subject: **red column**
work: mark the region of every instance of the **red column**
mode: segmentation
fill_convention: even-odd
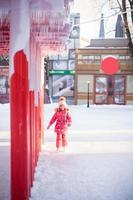
[[[41,141],[43,145],[44,143],[44,87],[42,87],[41,92],[40,106],[41,122]]]
[[[39,152],[41,151],[41,97],[40,99],[41,94],[39,92],[38,99],[38,103],[39,101],[38,106],[38,154],[39,156]]]
[[[38,148],[38,108],[39,107],[35,106],[35,165],[37,165],[38,157],[38,151],[36,150],[38,150],[37,146]]]
[[[35,162],[36,166],[39,158],[39,153],[41,149],[40,148],[40,142],[41,144],[40,137],[40,127],[39,129],[40,125],[40,109],[38,104],[36,107],[35,105]]]
[[[35,133],[34,125],[35,121],[34,118],[35,114],[34,107],[34,93],[35,92],[31,91],[29,93],[29,101],[30,99],[29,103],[30,107],[29,105],[30,113],[30,173],[31,177],[30,175],[31,186],[33,186],[34,175],[35,169],[35,141],[34,137]]]
[[[11,199],[14,200],[28,200],[30,188],[30,155],[30,145],[29,140],[30,142],[29,125],[29,115],[28,111],[29,111],[28,105],[29,107],[28,78],[28,65],[26,57],[23,51],[21,50],[16,53],[14,59],[14,70],[15,70],[12,76],[11,77],[11,94],[10,98],[11,106]]]

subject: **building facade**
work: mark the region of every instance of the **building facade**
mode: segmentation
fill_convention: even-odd
[[[64,96],[68,99],[73,102],[74,96],[74,73],[73,73],[75,70],[75,53],[76,49],[80,47],[80,25],[79,27],[80,21],[80,14],[78,13],[74,13],[70,15],[70,22],[72,27],[70,33],[68,40],[68,52],[65,53],[67,54],[58,54],[50,56],[49,57],[49,82],[48,80],[49,92],[50,96],[55,102],[58,97],[63,95]]]
[[[129,52],[127,39],[96,39],[92,40],[90,46],[82,49],[78,49],[76,52],[76,62],[75,85],[75,104],[86,104],[88,100],[90,104],[117,104],[122,105],[129,104],[133,104],[133,58],[131,58]],[[118,60],[119,65],[119,69],[115,73],[111,74],[107,74],[103,71],[102,66],[102,60],[105,58],[111,56]]]
[[[9,103],[9,61],[8,56],[4,56],[0,57],[0,103]]]

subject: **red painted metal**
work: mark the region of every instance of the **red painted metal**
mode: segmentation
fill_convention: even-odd
[[[40,105],[41,103],[40,108],[41,122],[41,140],[40,145],[43,144],[44,144],[44,88],[42,85],[42,88],[40,100]]]
[[[35,166],[37,166],[38,156],[38,108],[39,107],[35,106]]]
[[[38,95],[38,155],[39,157],[39,153],[41,150],[41,103],[40,92]]]
[[[38,106],[35,106],[35,165],[37,165],[37,162],[39,158],[39,153],[41,149],[41,122],[40,107],[40,103],[38,100]]]
[[[14,57],[14,68],[15,70],[11,78],[11,94],[10,98],[11,106],[11,199],[14,200],[28,200],[30,188],[30,145],[29,140],[30,142],[29,127],[29,109],[28,78],[28,65],[26,57],[23,51],[21,50],[16,53]]]
[[[29,93],[29,99],[30,103],[29,101],[30,107],[29,105],[30,113],[30,178],[31,188],[33,185],[34,176],[35,168],[35,146],[34,133],[35,135],[34,126],[35,121],[34,118],[35,113],[34,110],[34,93],[35,92],[31,91]]]

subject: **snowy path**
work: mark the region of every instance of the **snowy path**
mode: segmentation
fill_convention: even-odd
[[[88,146],[91,145],[92,147],[91,152],[89,152],[89,147],[84,148],[84,142],[74,144],[70,142],[68,152],[62,153],[64,152],[57,153],[55,151],[54,142],[49,142],[45,145],[44,150],[40,153],[40,158],[36,172],[34,186],[32,189],[32,196],[31,200],[83,200],[114,200],[126,200],[124,199],[133,200],[133,180],[133,140],[131,147],[128,146],[128,142],[124,145],[123,151],[120,144],[120,147],[118,142],[111,142],[110,147],[108,145],[108,141],[105,148],[100,140],[95,146],[88,142]],[[117,143],[117,149],[118,153],[114,152],[114,144]],[[131,153],[124,153],[124,149],[126,151]],[[110,152],[111,148],[113,150],[111,154]],[[100,147],[100,153],[98,148],[98,147]]]
[[[70,110],[73,118],[73,124],[68,133],[69,147],[67,152],[55,153],[55,136],[53,132],[53,127],[51,127],[50,131],[45,132],[45,145],[42,150],[36,171],[34,186],[32,189],[32,196],[29,200],[107,200],[133,200],[133,155],[133,125],[132,121],[133,111],[133,106],[116,106],[112,105],[108,106],[92,106],[88,109],[85,105],[81,106],[70,106]],[[0,200],[9,200],[9,194],[10,190],[9,186],[10,182],[10,139],[9,135],[10,127],[10,121],[9,104],[5,105],[0,105],[0,116],[2,116],[0,126],[0,181]],[[46,126],[53,113],[55,105],[46,105],[44,114],[45,118],[45,126]]]
[[[99,106],[95,105],[91,105],[90,108],[87,108],[86,105],[79,105],[77,106],[70,106],[70,112],[72,116],[73,120],[73,122],[72,126],[69,130],[88,131],[100,132],[103,131],[123,131],[132,130],[133,132],[133,119],[132,121],[133,113],[133,106],[128,106],[108,105],[103,105]],[[52,104],[52,105],[49,104],[45,106],[45,115],[44,113],[45,121],[46,126],[51,117],[54,112],[54,107],[55,109],[56,104]],[[51,127],[51,130],[53,130],[53,127]]]
[[[9,132],[0,132],[0,200],[9,200],[10,198],[10,139]]]
[[[98,107],[94,106],[87,110],[85,106],[74,107],[71,107],[71,111],[73,118],[73,124],[68,133],[69,146],[67,151],[58,153],[55,150],[55,135],[52,127],[50,131],[46,131],[45,136],[45,144],[41,153],[36,171],[34,185],[32,189],[30,200],[104,200],[133,200],[133,167],[133,125],[132,120],[133,110],[133,106],[126,107],[104,106]],[[53,106],[46,106],[46,112],[45,121],[47,125],[53,111]]]

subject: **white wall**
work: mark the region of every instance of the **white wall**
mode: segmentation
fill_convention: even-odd
[[[127,77],[127,93],[133,93],[133,76],[129,75]]]
[[[91,75],[78,75],[77,91],[78,92],[86,92],[87,94],[88,89],[88,85],[87,81],[90,81],[90,84],[89,89],[92,94],[93,90],[93,76]]]

